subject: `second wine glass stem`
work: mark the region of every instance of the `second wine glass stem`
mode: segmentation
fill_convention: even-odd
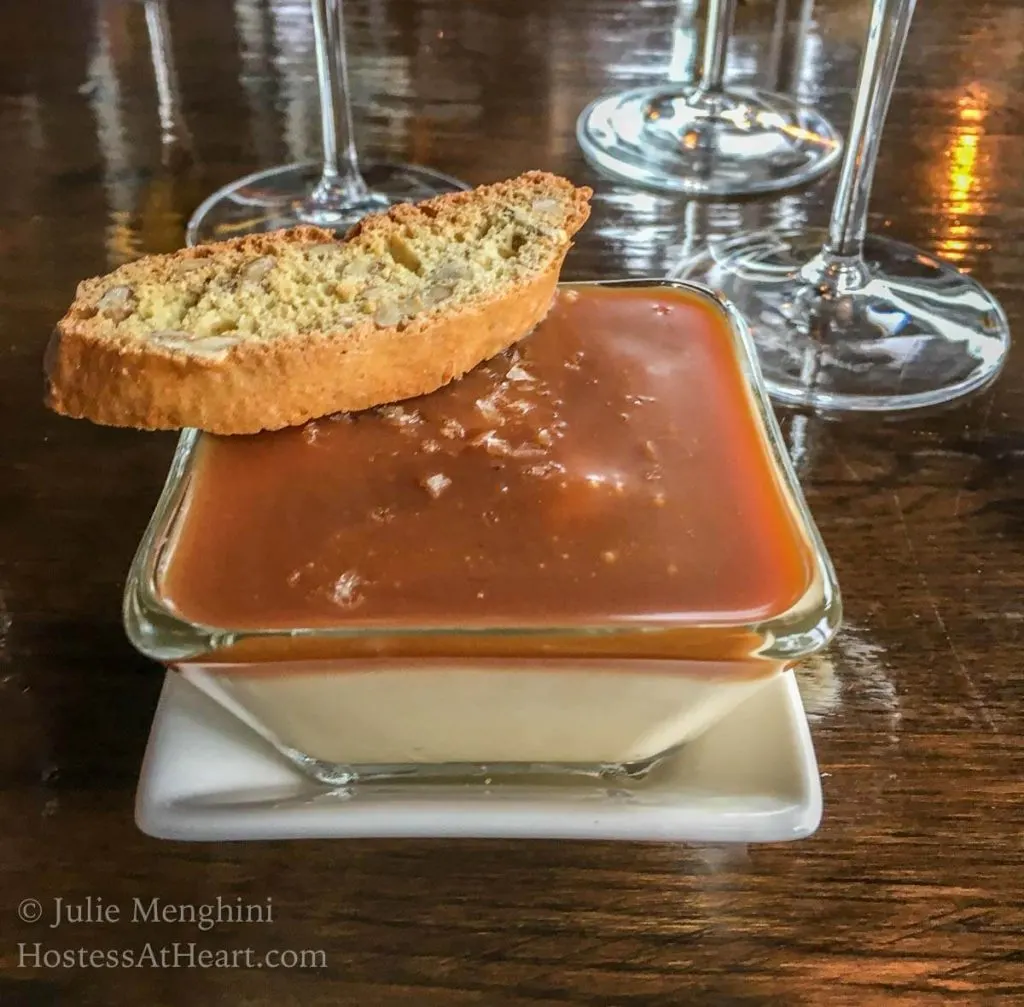
[[[867,212],[880,141],[898,70],[917,0],[874,0],[868,36],[862,60],[851,127],[831,216],[825,252],[826,257],[850,258],[860,256],[866,231]]]
[[[349,96],[343,10],[343,0],[311,0],[315,41],[322,127],[323,166],[321,179],[312,196],[312,202],[329,209],[331,203],[352,203],[366,198],[368,190],[359,170],[353,131],[352,109]]]
[[[700,79],[700,88],[702,92],[715,94],[722,91],[727,51],[737,0],[709,0],[706,24],[701,56]]]

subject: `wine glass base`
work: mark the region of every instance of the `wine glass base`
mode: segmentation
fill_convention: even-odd
[[[610,177],[653,189],[690,196],[738,196],[780,191],[806,183],[827,171],[841,157],[842,137],[821,114],[782,95],[737,88],[714,94],[663,85],[636,89],[597,99],[582,112],[577,122],[577,138],[584,155],[593,166]]]
[[[190,219],[186,233],[186,242],[188,246],[305,224],[312,224],[338,230],[346,230],[369,212],[378,212],[395,203],[420,201],[441,194],[467,190],[470,186],[452,177],[425,167],[380,162],[361,165],[361,173],[369,191],[366,196],[329,210],[311,205],[309,200],[320,179],[321,165],[311,162],[281,166],[251,174],[235,181],[215,192],[202,203]]]
[[[997,376],[1010,347],[1007,317],[998,301],[976,281],[949,264],[903,243],[875,236],[866,238],[863,259],[842,260],[842,268],[823,271],[824,232],[763,232],[715,241],[676,271],[679,276],[703,282],[731,300],[749,323],[769,393],[778,402],[830,411],[892,411],[937,406],[984,387]]]

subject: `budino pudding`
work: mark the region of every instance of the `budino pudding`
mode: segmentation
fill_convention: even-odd
[[[165,495],[134,568],[126,609],[129,631],[140,648],[172,665],[307,768],[326,780],[467,763],[493,771],[524,763],[594,770],[645,763],[700,733],[792,660],[824,645],[838,621],[838,598],[829,562],[786,463],[738,322],[709,294],[683,284],[562,285],[547,319],[522,342],[433,395],[361,413],[339,415],[278,433],[226,438],[185,434]]]

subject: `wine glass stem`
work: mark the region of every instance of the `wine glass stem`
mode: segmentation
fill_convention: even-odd
[[[188,141],[187,132],[181,117],[179,91],[170,41],[170,31],[165,0],[144,0],[144,10],[156,87],[162,147],[165,154],[178,144]]]
[[[867,213],[879,145],[899,65],[909,31],[916,0],[874,0],[868,36],[862,60],[851,127],[832,212],[824,254],[826,260],[860,258],[866,233]]]
[[[735,12],[736,0],[709,0],[706,26],[701,57],[700,80],[700,92],[707,94],[719,94],[722,90],[726,59],[727,49]]]
[[[694,40],[697,17],[697,0],[678,0],[672,31],[672,41],[667,76],[669,81],[693,84],[695,75],[695,45]]]
[[[779,7],[782,12],[782,39],[779,50],[775,80],[775,90],[779,93],[790,95],[799,101],[803,97],[804,71],[815,0],[780,0]],[[789,16],[794,7],[798,10],[794,27]]]
[[[321,178],[310,198],[311,204],[324,209],[340,208],[367,198],[368,190],[359,170],[353,132],[352,110],[349,95],[343,12],[343,0],[311,0],[314,30],[322,126],[323,161]]]

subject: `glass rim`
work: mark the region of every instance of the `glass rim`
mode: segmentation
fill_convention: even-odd
[[[759,638],[761,645],[742,657],[757,657],[790,662],[822,649],[837,631],[841,616],[841,600],[833,566],[804,497],[764,383],[750,330],[737,309],[720,293],[698,282],[661,277],[561,281],[557,288],[596,287],[671,288],[704,297],[724,314],[755,422],[759,423],[778,490],[786,502],[798,534],[806,544],[812,566],[805,591],[785,611],[753,621],[687,620],[684,615],[667,618],[608,619],[564,625],[517,622],[463,625],[371,623],[343,626],[243,628],[220,627],[187,619],[164,603],[159,586],[164,554],[184,504],[202,431],[188,427],[181,432],[165,483],[131,566],[124,593],[123,620],[129,640],[143,655],[168,664],[200,659],[231,661],[230,653],[245,644],[278,643],[287,652],[312,642],[449,640],[457,647],[457,642],[536,640],[540,649],[522,659],[544,657],[545,641],[560,640],[557,657],[610,657],[628,661],[631,655],[601,648],[621,636],[632,640],[669,633],[686,633],[690,652],[676,640],[668,660],[707,659],[710,644],[739,636]],[[371,657],[372,651],[361,654],[341,654],[337,657]],[[256,657],[251,663],[269,663],[269,659]],[[433,657],[455,657],[439,651]]]

